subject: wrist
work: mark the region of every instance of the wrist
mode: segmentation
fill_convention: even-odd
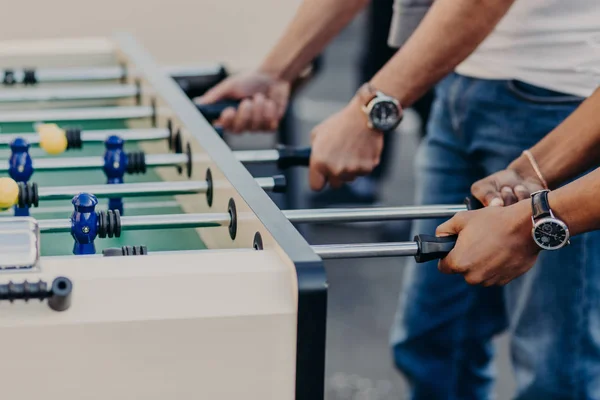
[[[266,64],[263,64],[258,68],[258,72],[274,80],[284,80],[283,78],[284,72],[283,74],[283,69],[264,63]]]
[[[355,95],[350,101],[345,109],[352,115],[352,119],[358,122],[362,127],[373,135],[373,137],[379,137],[385,133],[369,125],[369,118],[364,109],[364,105],[361,96]]]
[[[513,235],[521,240],[524,246],[525,246],[539,252],[542,249],[534,242],[532,235],[533,224],[532,219],[532,213],[531,202],[528,200],[524,200],[505,208],[510,211],[510,217],[509,222]]]
[[[548,197],[548,203],[555,217],[564,222],[569,229],[570,234],[573,236],[583,232],[581,220],[586,221],[588,218],[581,218],[581,213],[582,209],[578,207],[574,209],[572,199],[565,195],[564,190],[550,191]]]
[[[378,88],[386,88],[386,94],[398,100],[400,104],[406,107],[410,106],[412,103],[410,99],[409,90],[403,86],[399,87],[397,82],[395,85],[390,84],[381,73],[377,73],[369,82],[373,87]]]
[[[544,187],[546,182],[545,177],[543,182],[538,173],[535,169],[531,161],[525,154],[521,154],[520,156],[508,165],[507,169],[514,171],[516,173],[525,181],[533,182],[543,187]],[[543,178],[543,171],[540,167],[540,172]]]

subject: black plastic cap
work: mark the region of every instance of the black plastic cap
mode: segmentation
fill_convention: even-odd
[[[444,258],[454,247],[458,236],[455,235],[443,237],[439,237],[427,235],[418,235],[414,237],[414,239],[418,246],[418,252],[415,256],[416,263],[422,263],[434,260],[438,260]]]
[[[475,210],[479,209],[484,208],[483,204],[476,198],[473,195],[466,197],[464,203],[467,207],[468,210]]]
[[[102,253],[104,257],[111,257],[120,256],[124,256],[122,248],[105,248],[107,249],[103,249]]]
[[[285,176],[283,175],[275,175],[277,176],[273,176],[274,184],[272,191],[274,193],[285,193],[287,189],[287,181]]]
[[[70,307],[71,303],[71,298],[73,286],[72,282],[68,278],[64,277],[58,277],[53,281],[51,291],[52,294],[48,300],[48,304],[51,309],[55,311],[65,311]]]

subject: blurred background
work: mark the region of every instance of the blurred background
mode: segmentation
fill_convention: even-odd
[[[104,36],[120,31],[131,32],[161,65],[169,66],[224,62],[231,72],[255,67],[274,43],[294,13],[300,0],[263,0],[224,2],[220,0],[144,0],[105,0],[101,2],[66,0],[54,0],[50,2],[13,2],[0,27],[0,40],[65,37]],[[400,259],[327,261],[326,265],[330,286],[328,320],[326,398],[330,400],[375,400],[408,398],[404,381],[393,365],[388,340],[402,278],[404,260]],[[319,61],[320,68],[314,79],[298,93],[291,106],[284,130],[278,135],[272,134],[225,136],[233,149],[267,148],[279,143],[307,145],[312,128],[345,105],[360,84],[369,78],[394,52],[386,44],[392,0],[373,0],[373,6],[357,18],[327,49]],[[272,195],[281,209],[332,206],[412,205],[413,201],[413,156],[423,134],[430,98],[426,97],[407,113],[404,121],[387,147],[383,170],[336,193],[326,192],[315,195],[308,190],[305,169],[291,172],[293,186],[288,195]],[[358,224],[351,225],[298,227],[311,244],[393,241],[409,240],[410,223]],[[499,337],[497,367],[499,378],[496,389],[498,399],[510,399],[514,386],[508,359],[506,337]],[[277,173],[268,167],[256,167],[252,171],[257,177]]]

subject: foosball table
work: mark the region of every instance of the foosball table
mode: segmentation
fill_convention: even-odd
[[[159,68],[131,36],[124,34],[105,39],[50,40],[0,44],[0,67],[3,81],[0,93],[0,203],[0,321],[3,397],[23,399],[237,399],[323,400],[324,391],[327,282],[322,260],[332,258],[415,256],[418,262],[441,258],[453,248],[455,238],[416,237],[413,242],[310,246],[294,227],[294,223],[351,222],[413,218],[447,217],[470,207],[466,205],[357,209],[279,210],[266,192],[286,190],[286,180],[279,176],[254,178],[244,166],[254,163],[275,163],[280,169],[307,166],[311,149],[274,148],[261,151],[231,151],[211,121],[221,105],[197,108],[185,93],[217,82],[227,74],[222,66],[209,66],[190,71]]]

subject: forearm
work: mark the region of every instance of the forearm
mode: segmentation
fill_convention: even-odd
[[[554,191],[550,192],[549,197],[550,206],[556,217],[564,221],[568,227],[571,235],[575,235],[595,230],[600,229],[600,194],[600,169],[597,169],[592,172]]]
[[[577,235],[591,231],[600,229],[600,201],[600,169],[596,169],[590,173],[558,189],[551,191],[548,195],[549,204],[554,216],[566,223],[571,236]],[[532,211],[531,198],[506,207],[510,212],[509,216],[502,222],[510,225],[513,232],[524,240],[532,242],[531,231],[533,226],[532,219]]]
[[[388,63],[375,75],[371,82],[374,87],[398,99],[404,107],[408,107],[470,55],[490,33],[516,0],[436,0],[428,13],[413,35]]]
[[[262,70],[284,80],[292,81],[298,77],[307,66],[346,25],[368,4],[371,0],[304,0],[299,8],[295,17],[288,27],[284,34],[266,58],[261,66]]]
[[[600,108],[600,88],[589,98],[559,126],[529,150],[539,167],[540,171],[550,188],[554,188],[600,164],[600,118],[597,113]],[[527,157],[523,155],[510,164],[509,168],[516,170],[522,177],[531,176],[535,178],[534,172]]]

